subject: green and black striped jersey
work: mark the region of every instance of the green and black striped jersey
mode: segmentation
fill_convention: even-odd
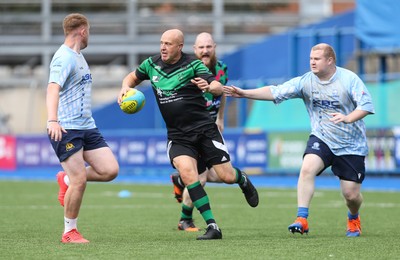
[[[159,108],[167,127],[169,136],[174,135],[178,135],[188,133],[197,128],[207,125],[214,124],[214,122],[206,108],[206,104],[202,91],[195,84],[191,83],[191,79],[198,77],[205,79],[210,84],[216,78],[202,62],[193,56],[183,53],[181,58],[176,64],[167,64],[163,62],[160,55],[155,55],[144,60],[136,70],[136,75],[139,80],[150,80]]]

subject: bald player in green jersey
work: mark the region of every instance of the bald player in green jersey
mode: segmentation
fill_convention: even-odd
[[[222,85],[201,61],[194,57],[182,52],[184,41],[183,33],[177,29],[164,31],[160,40],[160,54],[148,58],[141,63],[138,68],[127,75],[123,80],[121,89],[118,98],[118,103],[120,103],[124,94],[145,80],[150,80],[157,103],[166,125],[168,134],[168,143],[167,150],[172,166],[178,170],[188,190],[191,200],[202,216],[207,225],[206,233],[196,238],[200,240],[222,239],[222,233],[217,224],[210,206],[209,199],[199,180],[199,176],[197,168],[197,160],[201,157],[207,164],[212,166],[222,181],[229,184],[238,183],[245,195],[247,202],[253,207],[258,206],[258,193],[245,173],[239,169],[232,166],[227,148],[217,126],[206,109],[203,93],[208,91],[214,95],[222,95]]]

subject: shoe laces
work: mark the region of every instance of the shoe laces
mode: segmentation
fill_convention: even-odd
[[[349,219],[348,222],[348,231],[353,232],[357,232],[361,231],[361,227],[359,218],[355,219]]]
[[[297,217],[295,221],[293,222],[296,223],[300,223],[302,227],[303,230],[308,230],[308,223],[306,218],[301,217]]]
[[[66,238],[69,240],[78,240],[83,238],[81,234],[75,229],[72,230],[65,234]]]

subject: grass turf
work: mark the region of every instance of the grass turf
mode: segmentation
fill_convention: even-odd
[[[361,212],[363,232],[361,237],[348,239],[345,235],[347,211],[339,190],[323,190],[317,189],[311,205],[309,221],[310,231],[308,235],[292,234],[288,232],[287,227],[296,217],[296,191],[292,189],[259,188],[260,204],[256,209],[248,206],[238,186],[224,186],[209,185],[206,189],[210,198],[214,215],[223,233],[223,240],[197,241],[196,237],[204,232],[206,226],[198,212],[194,212],[195,224],[202,228],[203,232],[185,232],[176,230],[180,212],[180,206],[173,197],[172,186],[140,185],[117,183],[88,183],[79,218],[78,227],[80,231],[91,243],[87,244],[60,244],[60,240],[63,227],[63,209],[58,203],[57,197],[58,187],[55,182],[0,181],[0,259],[205,259],[391,259],[399,258],[400,235],[396,228],[400,211],[400,194],[395,192],[363,192],[364,202]],[[126,198],[119,198],[118,193],[122,190],[129,190],[133,196]]]

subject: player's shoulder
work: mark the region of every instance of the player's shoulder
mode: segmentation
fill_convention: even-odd
[[[143,61],[147,62],[152,63],[157,63],[161,61],[161,55],[159,54],[155,54],[157,55],[153,55],[149,57],[145,60]]]
[[[142,61],[138,67],[139,70],[148,70],[148,69],[157,67],[159,64],[161,67],[162,63],[161,56],[160,54],[156,54],[148,57]]]
[[[223,66],[227,67],[225,66],[227,66],[226,63],[225,63],[221,60],[217,60],[217,65],[222,67]]]
[[[71,49],[64,45],[61,45],[58,50],[54,53],[51,64],[53,66],[59,66],[63,64],[68,64],[72,65],[75,63],[74,54],[73,56],[74,52]]]
[[[182,61],[189,63],[196,62],[196,63],[200,61],[201,62],[194,54],[190,54],[182,52]]]
[[[216,64],[216,68],[219,69],[227,70],[228,66],[221,60],[217,60]]]
[[[354,72],[348,69],[341,67],[336,66],[336,78],[342,82],[346,84],[351,84],[349,85],[356,84],[363,84],[361,78]]]
[[[342,67],[336,66],[336,69],[338,73],[349,76],[356,76],[358,75],[354,72],[348,69]]]
[[[304,82],[305,81],[314,81],[317,76],[311,71],[309,71],[303,74],[303,75],[292,78],[290,81],[300,81],[298,82],[302,81]]]

